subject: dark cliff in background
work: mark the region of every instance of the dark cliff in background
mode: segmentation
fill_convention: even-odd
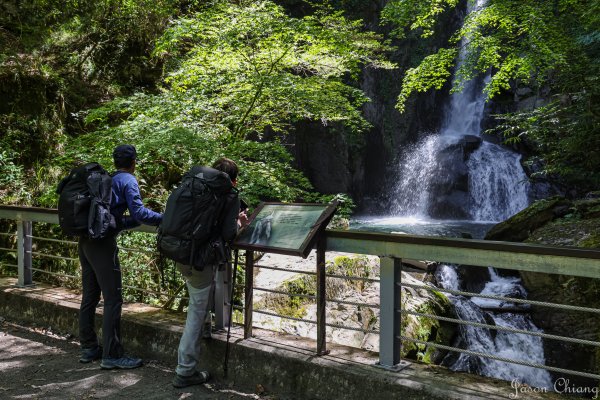
[[[395,49],[389,58],[399,66],[394,70],[364,69],[359,84],[371,101],[363,106],[364,117],[373,126],[363,134],[353,134],[338,126],[324,126],[318,123],[299,123],[289,138],[290,150],[295,157],[297,167],[303,171],[318,191],[325,193],[348,192],[357,203],[359,210],[377,208],[377,198],[389,182],[389,177],[402,147],[416,141],[422,133],[435,131],[441,123],[441,110],[448,95],[448,88],[440,91],[431,91],[413,96],[402,114],[395,108],[404,73],[407,69],[414,66],[425,56],[447,42],[450,35],[461,22],[461,11],[446,14],[437,29],[438,35],[426,40],[417,37],[412,33],[404,40],[392,40]],[[380,25],[379,16],[387,1],[343,2],[341,7],[345,8],[350,17],[362,19],[368,28],[388,37],[390,32],[390,27]],[[283,2],[292,13],[299,14],[309,11],[296,1]]]

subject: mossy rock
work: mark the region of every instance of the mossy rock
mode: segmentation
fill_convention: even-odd
[[[326,265],[326,274],[330,274],[355,277],[372,278],[378,276],[378,268],[365,256],[352,257],[348,256],[339,256]],[[257,304],[257,308],[266,308],[290,317],[301,318],[306,315],[306,307],[315,300],[304,297],[296,297],[273,293],[269,293]],[[326,298],[337,298],[344,293],[351,291],[361,292],[371,283],[358,280],[348,280],[340,278],[326,278]],[[291,279],[284,281],[278,289],[290,293],[311,296],[316,296],[316,275],[300,275]]]
[[[455,326],[449,323],[442,322],[434,318],[402,314],[402,335],[417,340],[448,345],[455,333]],[[439,316],[454,317],[454,310],[451,303],[445,294],[437,291],[428,292],[428,296],[418,299],[414,297],[417,293],[406,290],[403,294],[402,308],[405,309],[413,310],[419,313]],[[439,353],[437,349],[433,347],[408,341],[404,341],[401,351],[401,356],[418,360],[427,363],[436,363],[439,359]],[[415,307],[410,303],[416,299],[420,304]],[[408,280],[403,274],[403,281]]]
[[[583,219],[587,219],[600,218],[600,198],[594,198],[590,199],[579,200],[574,202],[574,206],[577,211],[578,216]]]
[[[527,239],[533,231],[556,219],[569,213],[574,203],[562,197],[557,196],[551,198],[537,201],[529,207],[516,214],[507,220],[496,225],[485,235],[485,240],[496,240],[517,242],[521,242]]]
[[[532,232],[525,242],[531,243],[560,246],[570,246],[588,248],[600,248],[600,218],[586,219],[581,219],[575,216],[572,216],[553,221],[539,228]]]
[[[263,297],[255,306],[259,309],[267,309],[272,310],[277,313],[283,315],[296,318],[303,318],[306,314],[306,305],[314,301],[309,298],[290,296],[284,294],[270,293]],[[313,275],[302,275],[283,282],[278,289],[289,293],[312,296],[316,296],[316,277]]]

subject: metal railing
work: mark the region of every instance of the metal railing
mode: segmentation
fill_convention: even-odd
[[[517,298],[512,298],[406,283],[401,280],[402,259],[424,260],[456,264],[478,268],[491,266],[495,268],[600,279],[600,251],[584,249],[465,239],[456,239],[350,231],[327,231],[317,247],[317,260],[316,271],[296,271],[317,276],[316,295],[307,297],[314,297],[317,303],[317,321],[291,317],[286,318],[317,324],[317,350],[319,354],[327,354],[325,336],[327,327],[341,327],[336,324],[326,323],[325,303],[337,300],[325,297],[325,280],[328,276],[325,271],[324,252],[329,251],[380,256],[380,305],[345,302],[368,307],[379,308],[380,316],[379,345],[379,365],[392,369],[401,363],[400,352],[403,341],[505,362],[594,379],[600,379],[598,371],[579,371],[498,356],[491,353],[480,352],[417,339],[404,335],[401,331],[401,315],[419,316],[436,320],[519,334],[535,335],[544,339],[589,346],[595,349],[600,346],[600,342],[596,341],[510,328],[401,309],[402,288],[435,291],[456,295],[501,300],[538,307],[546,307],[568,311],[600,314],[600,309],[583,306],[549,303]],[[17,221],[17,248],[8,250],[18,252],[18,283],[23,286],[31,283],[31,222],[57,223],[56,211],[21,207],[0,206],[0,218]],[[266,267],[253,264],[253,253],[247,250],[246,255],[245,292],[244,311],[245,337],[252,336],[252,312],[275,314],[264,310],[253,310],[253,290],[266,290],[253,286],[253,269]],[[330,278],[349,278],[342,275],[330,274]],[[364,333],[377,333],[373,330],[364,329]],[[376,282],[373,278],[358,278]],[[290,294],[278,290],[278,294]],[[155,231],[146,227],[147,232]]]

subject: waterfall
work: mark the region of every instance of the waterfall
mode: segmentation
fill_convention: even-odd
[[[500,357],[525,361],[538,364],[545,364],[542,339],[536,336],[512,333],[464,325],[460,325],[457,347],[465,347],[472,351],[491,354]],[[542,369],[524,366],[461,353],[449,353],[442,362],[453,370],[470,372],[506,380],[516,379],[531,386],[552,388],[552,380],[549,372]],[[447,295],[455,307],[458,319],[536,332],[540,332],[527,314],[510,312],[486,312],[485,307],[497,310],[504,308],[514,309],[516,305],[499,300],[485,299],[475,297],[471,300],[462,296]],[[489,268],[491,278],[480,293],[502,297],[526,297],[526,292],[517,277],[500,277],[493,268]],[[460,280],[453,266],[441,265],[436,273],[438,285],[446,289],[461,290]]]
[[[501,221],[528,206],[529,183],[520,163],[520,155],[504,147],[487,141],[481,137],[481,122],[484,116],[485,100],[481,87],[490,80],[489,72],[486,76],[466,82],[461,92],[451,94],[449,105],[445,111],[444,120],[439,133],[429,134],[415,145],[404,150],[398,168],[398,179],[392,191],[392,212],[399,216],[444,219],[467,219],[477,221]],[[471,12],[475,12],[486,5],[484,0],[478,0]],[[458,61],[459,68],[465,56],[462,49]]]
[[[452,94],[439,132],[430,134],[402,153],[396,186],[391,193],[393,200],[391,211],[397,216],[432,220],[502,221],[528,206],[529,183],[520,163],[520,155],[504,147],[486,140],[481,134],[481,122],[484,116],[485,99],[481,88],[491,79],[488,75],[466,82],[461,92]],[[473,351],[545,365],[543,343],[539,337],[458,324],[458,338],[455,346]],[[499,301],[450,295],[449,299],[453,303],[458,319],[530,331],[539,331],[527,313],[514,313],[516,305]],[[517,379],[532,386],[551,388],[552,384],[548,371],[461,353],[450,352],[442,363],[454,370],[471,372],[507,380]],[[482,292],[502,297],[526,297],[526,292],[518,278],[503,278],[490,268],[490,278]],[[439,286],[449,289],[461,290],[461,283],[454,266],[439,266],[436,276]],[[475,12],[486,4],[484,0],[478,0],[471,12]],[[462,49],[458,61],[459,68],[465,56]],[[500,309],[506,306],[513,307],[505,311]]]
[[[469,178],[470,214],[474,220],[505,220],[528,206],[529,200],[527,194],[527,178],[520,164],[520,155],[507,151],[501,147],[488,142],[483,142],[478,150],[473,153],[467,162],[470,174]]]

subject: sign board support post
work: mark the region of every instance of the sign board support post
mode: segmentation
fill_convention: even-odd
[[[254,258],[254,251],[250,250],[246,250],[245,255],[245,298],[244,321],[244,339],[252,338],[252,324],[253,302],[253,280]]]
[[[17,221],[17,247],[18,269],[18,278],[17,287],[27,287],[33,285],[32,278],[32,221]]]
[[[325,236],[321,233],[317,240],[317,254],[316,252],[317,268],[316,274],[317,280],[316,288],[317,316],[317,353],[319,356],[329,354],[329,350],[326,349],[326,268],[325,257],[326,241]]]

